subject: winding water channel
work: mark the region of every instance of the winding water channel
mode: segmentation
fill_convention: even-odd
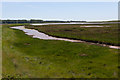
[[[10,28],[15,29],[22,30],[24,32],[26,32],[24,33],[33,37],[33,38],[37,38],[47,40],[60,40],[72,42],[79,42],[86,43],[94,45],[106,46],[107,47],[116,49],[120,49],[120,47],[119,46],[115,46],[103,44],[96,43],[83,41],[79,40],[75,40],[62,38],[53,37],[46,34],[33,29],[28,29],[23,26],[14,26],[16,27],[12,27]]]

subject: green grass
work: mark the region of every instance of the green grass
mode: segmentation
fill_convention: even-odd
[[[118,41],[118,37],[119,31],[118,26],[117,24],[113,24],[109,25],[111,24],[107,24],[105,25],[95,25],[98,26],[112,26],[110,27],[79,27],[82,26],[96,26],[94,25],[52,25],[36,26],[25,26],[28,28],[33,28],[43,32],[50,35],[60,37],[71,38],[75,39],[79,39],[91,41],[95,41],[103,43],[109,43],[113,45],[120,45],[120,41]]]
[[[0,80],[2,77],[2,25],[0,25]]]
[[[118,50],[114,49],[111,49],[107,47],[103,47],[94,45],[89,45],[85,43],[75,43],[63,41],[47,40],[33,39],[33,38],[29,36],[24,34],[24,32],[17,30],[11,29],[8,27],[12,26],[16,26],[14,25],[3,25],[3,42],[2,40],[3,46],[3,71],[3,77],[7,78],[8,77],[14,77],[27,78],[25,77],[34,78],[117,78],[118,76]]]

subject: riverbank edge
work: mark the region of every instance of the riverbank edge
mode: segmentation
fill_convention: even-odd
[[[80,39],[74,38],[62,37],[49,34],[43,31],[41,31],[37,29],[33,28],[28,27],[30,26],[25,26],[25,28],[38,30],[40,32],[41,32],[50,36],[58,38],[62,38],[75,40],[79,40],[91,43],[99,44],[103,45],[102,44],[114,46],[119,46],[120,48],[120,46],[119,42],[118,44],[110,43],[99,41],[90,40]]]

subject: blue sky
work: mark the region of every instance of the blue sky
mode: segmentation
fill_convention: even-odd
[[[2,5],[2,18],[5,19],[35,19],[52,20],[85,20],[90,21],[94,20],[92,21],[101,20],[117,20],[118,18],[118,3],[116,2],[3,2]]]

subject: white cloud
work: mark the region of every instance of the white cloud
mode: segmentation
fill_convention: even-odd
[[[119,2],[119,0],[2,0],[2,2]]]

